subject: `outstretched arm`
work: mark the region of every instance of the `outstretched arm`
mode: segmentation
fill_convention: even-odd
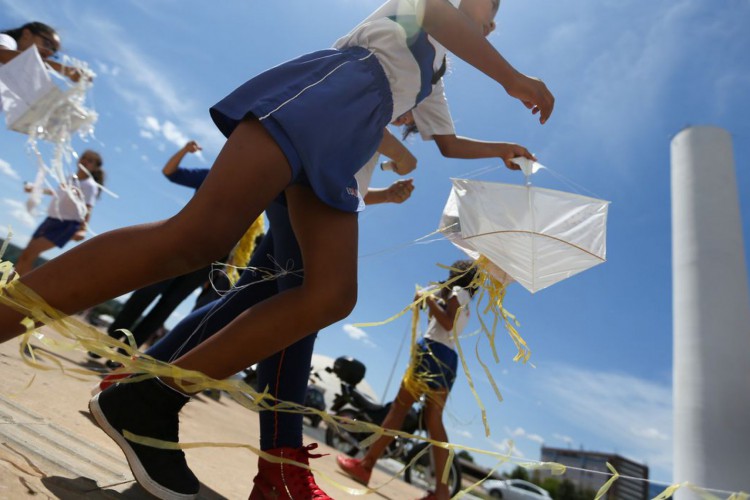
[[[370,188],[364,198],[365,203],[367,206],[384,203],[402,203],[410,197],[414,189],[413,179],[399,179],[393,183],[387,188]]]
[[[553,111],[554,97],[541,80],[524,75],[516,70],[486,39],[481,31],[461,12],[446,0],[423,0],[424,12],[421,27],[451,52],[476,68],[503,86],[507,93],[520,101],[535,114],[540,112],[540,123],[545,123]]]
[[[82,76],[80,71],[74,67],[70,66],[66,66],[54,61],[47,59],[43,59],[44,62],[59,73],[67,77],[74,82],[78,82]],[[14,50],[3,47],[0,47],[0,63],[4,65],[22,53],[18,50]]]
[[[511,162],[512,159],[520,156],[534,160],[537,159],[526,148],[520,145],[512,143],[483,141],[452,135],[434,135],[433,138],[443,156],[451,158],[473,159],[482,158],[501,158],[509,169],[515,170],[519,170],[519,166]]]
[[[91,216],[92,208],[94,208],[90,205],[87,205],[87,211],[83,221],[82,222],[81,226],[78,230],[72,237],[72,241],[82,241],[86,236],[88,229],[88,224]]]
[[[191,140],[169,159],[163,168],[162,173],[166,176],[171,175],[177,171],[184,156],[189,153],[196,153],[202,149],[195,140]]]
[[[389,158],[395,163],[393,171],[400,175],[404,175],[414,170],[417,165],[417,158],[404,146],[402,142],[395,138],[389,130],[385,128],[383,138],[379,147],[378,151]]]

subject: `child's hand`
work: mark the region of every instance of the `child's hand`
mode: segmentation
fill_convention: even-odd
[[[86,229],[82,229],[74,233],[74,234],[71,239],[74,241],[81,241],[85,239],[86,237]]]
[[[507,168],[514,170],[520,170],[520,166],[511,161],[513,158],[522,157],[535,161],[537,160],[535,156],[529,152],[526,148],[520,145],[512,143],[498,143],[498,155],[504,162]]]
[[[79,82],[83,76],[82,72],[78,68],[67,66],[63,66],[63,74],[68,78],[75,83]]]
[[[192,140],[191,139],[183,148],[184,150],[189,153],[195,153],[202,150],[202,149],[196,141]]]
[[[527,108],[532,110],[532,114],[540,113],[540,123],[545,124],[552,112],[554,107],[554,97],[543,82],[540,79],[517,73],[514,82],[505,87],[508,94],[520,100]]]
[[[395,203],[402,203],[408,199],[413,191],[414,190],[413,179],[400,179],[391,184],[386,190],[386,197],[388,202]]]

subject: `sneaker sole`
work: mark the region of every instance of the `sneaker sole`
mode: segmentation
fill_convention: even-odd
[[[89,401],[89,409],[97,424],[120,448],[124,454],[133,475],[138,483],[147,491],[161,500],[193,500],[197,498],[199,494],[183,494],[175,492],[164,487],[159,484],[150,477],[140,462],[135,452],[123,435],[110,425],[98,402],[99,394],[97,394]]]

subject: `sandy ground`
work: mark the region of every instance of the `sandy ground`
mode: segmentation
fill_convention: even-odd
[[[89,361],[84,352],[72,351],[54,353],[59,365],[50,360],[44,362],[45,369],[33,369],[22,362],[18,343],[15,339],[0,346],[0,487],[0,499],[33,498],[86,499],[113,498],[152,498],[134,480],[120,450],[90,419],[87,406],[91,389],[100,378],[96,374],[105,371],[102,363]],[[187,405],[181,416],[181,441],[186,442],[216,442],[258,445],[258,417],[225,396],[218,402],[200,396]],[[190,466],[202,482],[201,499],[244,499],[248,497],[257,467],[257,457],[245,449],[203,448],[186,451]],[[348,488],[361,489],[359,485],[338,471],[335,462],[336,451],[319,442],[318,451],[329,454],[310,464],[321,472],[315,475],[318,483],[332,498],[343,499],[361,497],[344,490]],[[403,500],[423,497],[424,492],[396,478],[378,491],[365,497]],[[376,469],[371,485],[387,483],[391,476]],[[87,374],[77,374],[70,370],[92,370]]]

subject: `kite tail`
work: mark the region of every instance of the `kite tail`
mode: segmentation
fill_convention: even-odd
[[[255,242],[258,236],[262,235],[264,231],[264,221],[262,213],[251,225],[231,252],[227,262],[227,275],[232,286],[239,280],[239,269],[245,268],[255,248]]]
[[[506,309],[503,304],[507,288],[507,282],[500,279],[492,272],[494,267],[486,257],[481,256],[476,261],[477,270],[471,286],[477,286],[487,293],[487,306],[484,311],[485,314],[491,311],[495,317],[502,318],[504,325],[515,345],[518,351],[513,361],[521,360],[525,363],[530,359],[531,350],[516,328],[520,325],[515,316]],[[496,324],[494,322],[490,331],[482,321],[483,329],[487,335],[494,353],[496,348],[494,344]]]

